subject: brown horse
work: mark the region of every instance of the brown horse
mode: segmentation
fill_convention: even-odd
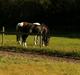
[[[22,45],[27,47],[27,45],[26,40],[28,36],[30,33],[34,33],[34,34],[38,36],[36,37],[35,36],[36,41],[35,39],[35,45],[36,45],[38,41],[38,37],[39,35],[40,37],[42,42],[39,43],[42,44],[44,46],[48,46],[49,38],[49,30],[47,26],[43,24],[42,25],[39,23],[32,23],[24,22],[20,22],[22,23],[18,23],[16,27],[16,31],[18,32],[17,35],[17,41],[19,44],[23,44]]]

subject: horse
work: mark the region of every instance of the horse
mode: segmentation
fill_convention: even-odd
[[[25,22],[21,22],[17,24],[16,28],[17,36],[16,34],[17,40],[17,41],[21,46],[21,44],[26,47],[27,47],[26,39],[30,33],[31,31],[32,23]]]
[[[16,27],[17,35],[16,34],[17,38],[17,42],[20,44],[22,44],[22,45],[27,47],[26,38],[27,40],[28,34],[29,36],[31,32],[32,33],[36,34],[35,39],[35,46],[37,43],[40,35],[40,40],[43,41],[39,43],[42,44],[44,46],[48,46],[49,38],[49,30],[47,26],[43,24],[37,23],[21,22],[19,23],[18,23]]]

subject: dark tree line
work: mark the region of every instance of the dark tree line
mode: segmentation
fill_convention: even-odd
[[[21,21],[36,22],[44,23],[48,25],[51,31],[51,33],[59,33],[57,34],[62,33],[80,33],[80,28],[79,30],[80,26],[80,0],[0,0],[0,27],[5,26],[7,31],[12,30],[14,31],[15,29],[16,24]]]

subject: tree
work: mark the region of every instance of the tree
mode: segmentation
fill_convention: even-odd
[[[75,27],[76,28],[79,28],[78,24],[77,26],[76,23],[80,24],[80,13],[79,15],[80,11],[80,1],[78,0],[0,0],[0,21],[1,19],[0,24],[1,26],[4,25],[8,27],[14,27],[15,29],[16,24],[21,21],[26,21],[33,22],[37,21],[41,23],[43,23],[43,22],[47,24],[50,28],[50,30],[57,32],[59,31],[60,32],[66,32],[66,30],[69,32],[73,32],[74,30],[76,31]]]

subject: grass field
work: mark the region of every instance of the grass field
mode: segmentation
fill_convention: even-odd
[[[12,55],[8,54],[0,54],[0,75],[80,75],[80,62],[70,61],[68,61],[60,59],[53,59],[44,57],[36,56],[37,55],[33,56],[29,55],[25,56],[18,54],[10,54]]]
[[[78,38],[74,38],[60,37],[51,37],[50,39],[49,46],[47,47],[43,47],[41,48],[45,48],[53,50],[61,51],[70,52],[75,51],[73,52],[77,51],[76,52],[78,51],[79,53],[80,49],[80,39]],[[18,45],[16,41],[16,36],[14,35],[6,35],[5,34],[4,39],[3,43],[4,41],[4,46],[10,46],[23,47],[19,45]],[[34,46],[33,39],[35,38],[32,36],[30,36],[27,38],[28,48],[40,48],[40,46]],[[0,39],[0,46],[2,42]],[[3,37],[1,36],[0,36],[1,39]]]
[[[68,61],[60,59],[58,59],[58,60],[45,57],[42,57],[34,55],[35,56],[27,55],[27,54],[24,56],[25,55],[15,54],[16,53],[12,54],[0,53],[0,75],[80,75],[80,62],[72,61]],[[34,48],[33,43],[33,37],[31,36],[28,37],[28,46],[30,51],[33,47],[33,50],[39,49],[40,50],[52,50],[50,51],[54,53],[56,50],[57,54],[60,54],[60,53],[57,52],[62,52],[61,54],[66,55],[65,53],[68,53],[70,56],[71,52],[73,56],[80,56],[80,40],[79,38],[75,38],[59,37],[51,37],[49,45],[46,49],[46,47],[39,48],[41,47],[37,46],[39,47],[35,46]],[[15,38],[17,38],[13,35],[5,35],[4,38],[4,45],[7,46],[14,46],[19,47],[21,46],[17,45]],[[1,35],[0,37],[1,39]],[[22,47],[21,48],[22,50]]]

